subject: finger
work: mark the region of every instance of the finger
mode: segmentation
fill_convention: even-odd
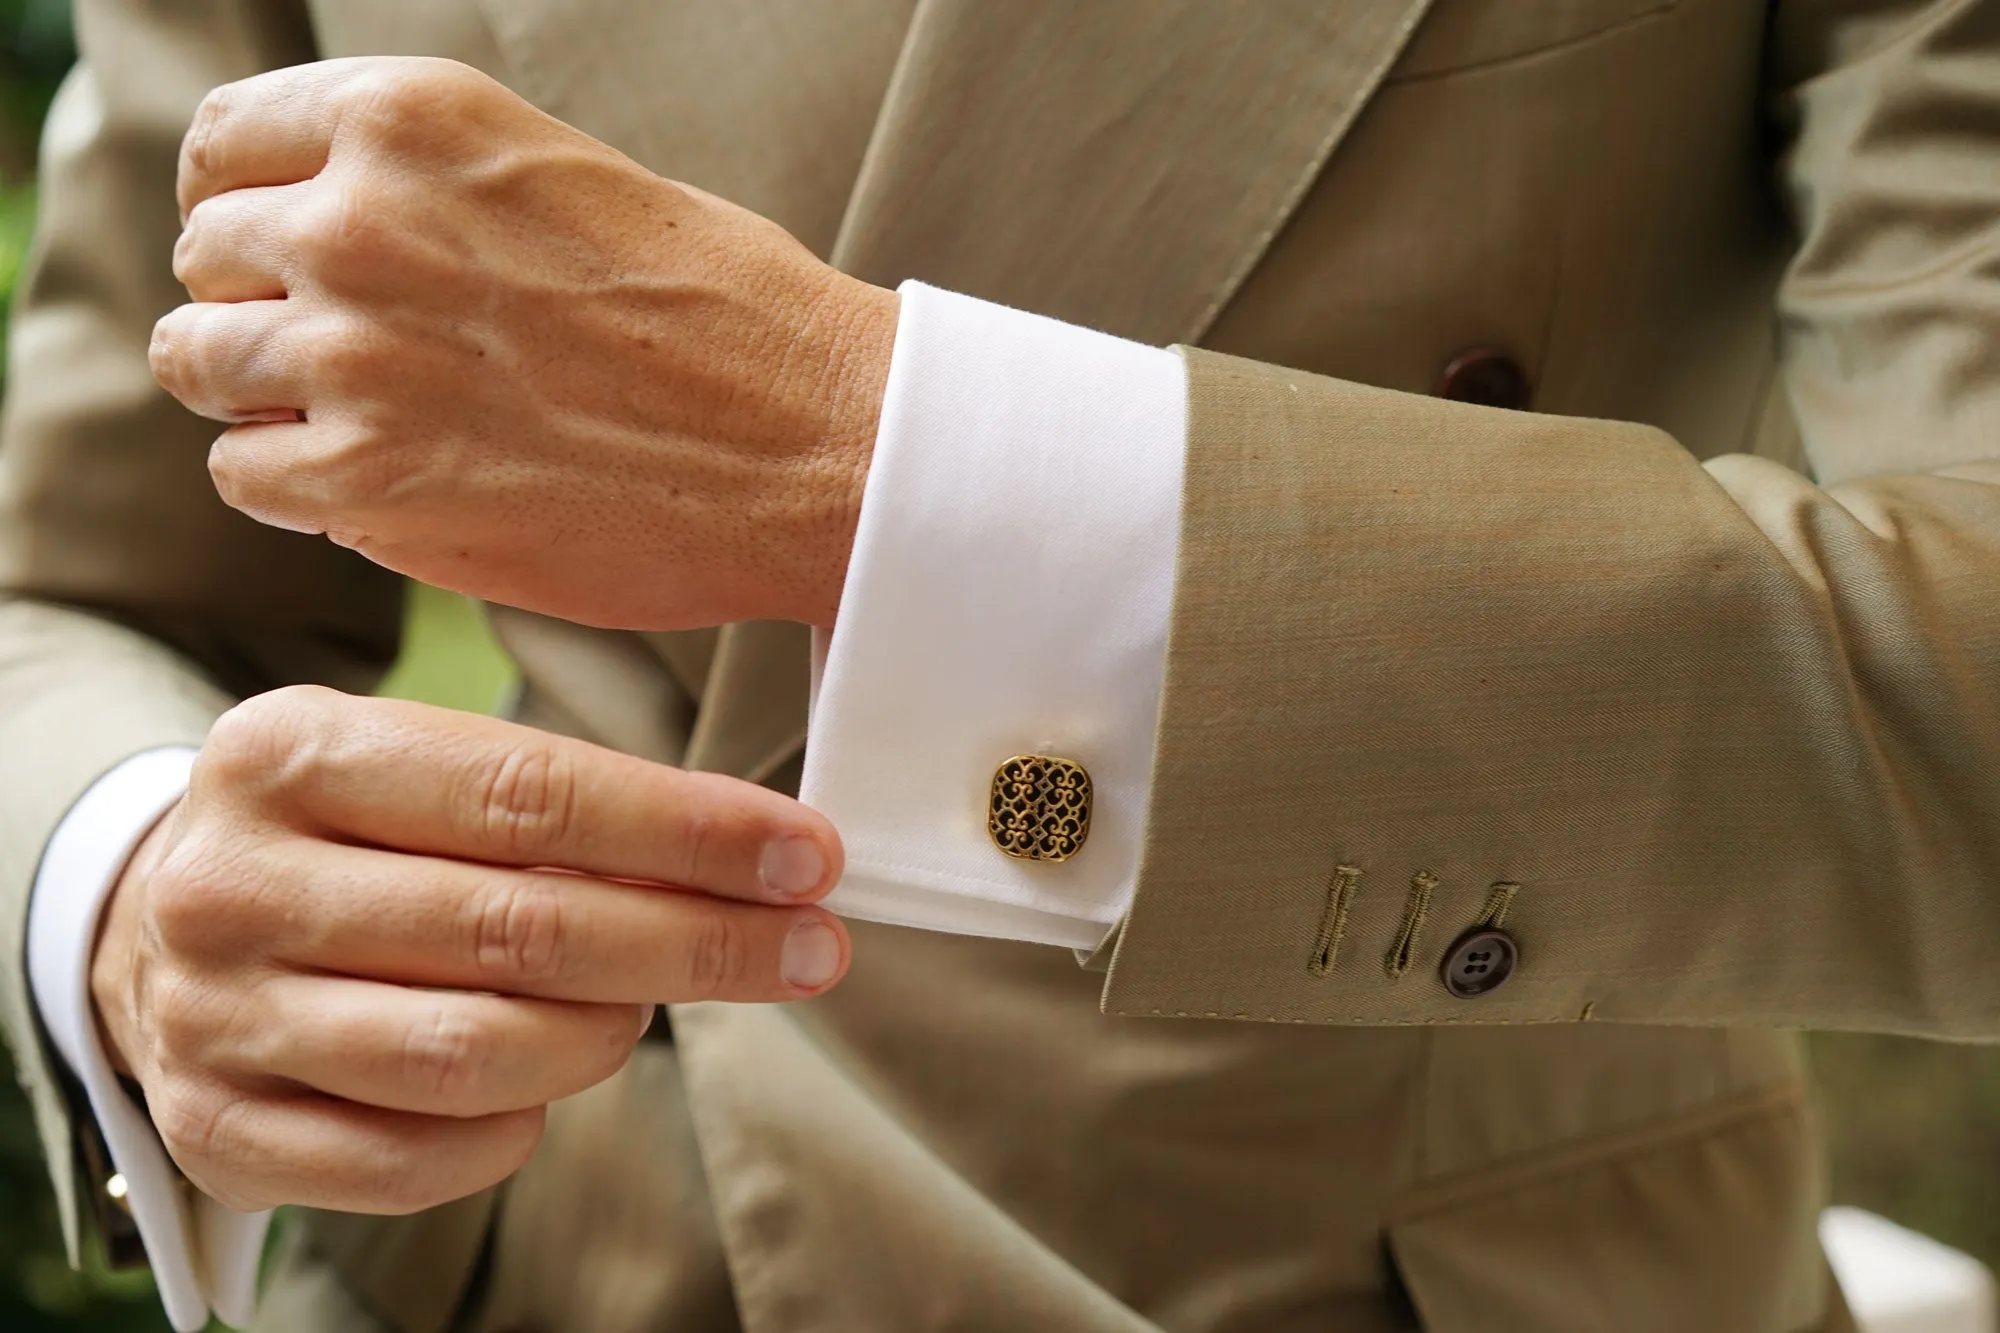
[[[313,177],[326,168],[336,141],[352,131],[361,137],[412,129],[421,137],[452,109],[457,94],[496,88],[491,79],[459,63],[438,58],[370,56],[330,60],[262,73],[215,89],[200,103],[181,148],[177,190],[183,220],[201,201],[238,188],[290,185]]]
[[[445,990],[426,990],[344,978],[286,973],[259,987],[255,1016],[247,1014],[212,1055],[214,1065],[287,1080],[347,1100],[390,1109],[457,1117],[476,1117],[537,1107],[593,1086],[622,1067],[639,1037],[652,1006],[572,1003]]]
[[[434,1117],[368,1106],[314,1093],[276,1098],[243,1095],[240,1090],[217,1087],[166,1098],[148,1106],[176,1163],[197,1187],[226,1206],[246,1211],[291,1204],[370,1214],[406,1214],[461,1198],[500,1182],[526,1162],[539,1141],[545,1120],[544,1107],[477,1118]]]
[[[270,71],[215,88],[200,102],[181,147],[177,191],[182,218],[188,218],[201,201],[229,191],[247,187],[287,185],[312,178],[325,167],[341,110],[356,73],[354,61],[329,61]]]
[[[189,303],[170,312],[156,323],[149,351],[150,365],[158,382],[193,412],[218,421],[238,422],[287,414],[295,416],[307,407],[309,367],[298,309],[286,300],[261,300],[232,304]]]
[[[589,1003],[673,1003],[706,1000],[780,1002],[804,998],[834,985],[847,966],[852,946],[840,920],[818,907],[753,904],[583,876],[515,870],[301,840],[313,860],[291,872],[264,870],[263,879],[302,887],[262,899],[272,916],[268,948],[282,962],[303,968],[412,985],[480,990]]]
[[[595,875],[665,883],[746,900],[807,902],[824,894],[838,878],[842,862],[838,836],[824,816],[781,794],[724,775],[686,772],[513,723],[381,699],[341,711],[338,730],[312,746],[319,768],[299,790],[305,809],[337,831],[400,850],[510,865],[558,867]]]
[[[306,185],[238,189],[204,199],[191,211],[173,252],[174,274],[197,302],[244,302],[282,299],[288,292],[287,277],[296,217],[304,206]]]
[[[365,550],[366,533],[356,522],[379,499],[395,460],[369,447],[375,437],[340,423],[332,412],[308,421],[303,411],[244,414],[212,443],[207,466],[218,493],[227,504],[264,524],[302,533],[325,534],[341,544]]]

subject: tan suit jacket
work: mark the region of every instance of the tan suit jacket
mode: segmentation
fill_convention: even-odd
[[[146,374],[147,329],[172,304],[173,150],[209,85],[318,54],[419,51],[463,58],[648,165],[770,215],[845,269],[882,284],[912,277],[1190,351],[1191,423],[1178,593],[1141,887],[1114,949],[1086,969],[1058,950],[862,928],[852,977],[810,1006],[676,1009],[677,1047],[649,1046],[620,1078],[555,1109],[541,1154],[505,1189],[405,1221],[313,1217],[294,1232],[262,1319],[269,1328],[1198,1330],[1769,1331],[1845,1326],[1812,1234],[1822,1192],[1790,1024],[2000,1035],[2000,508],[2000,8],[1967,0],[1388,0],[1084,5],[970,0],[426,0],[82,0],[86,66],[64,91],[49,132],[44,238],[18,315],[0,494],[0,884],[7,1017],[72,1223],[88,1179],[14,959],[39,846],[83,786],[137,749],[197,739],[234,694],[305,679],[365,690],[396,651],[399,584],[342,549],[252,525],[216,502],[201,464],[213,428],[181,414]],[[791,783],[804,731],[804,632],[771,624],[671,636],[598,632],[495,610],[528,678],[527,718],[658,759]],[[1495,883],[1512,883],[1518,974],[1473,1001],[1439,984],[1441,951],[1485,914]],[[1441,369],[1472,347],[1504,354],[1532,386],[1533,414],[1432,397]]]

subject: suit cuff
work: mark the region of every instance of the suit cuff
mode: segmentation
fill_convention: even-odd
[[[143,1107],[126,1092],[111,1065],[97,1031],[89,988],[89,967],[102,906],[138,843],[185,790],[196,750],[172,746],[132,756],[95,782],[61,820],[47,846],[34,882],[28,919],[28,966],[33,998],[53,1046],[83,1089],[125,1193],[122,1204],[134,1218],[169,1319],[183,1333],[205,1328],[211,1310],[226,1323],[246,1325],[254,1308],[256,1273],[269,1213],[235,1213],[192,1191],[174,1167]]]
[[[1177,354],[925,286],[906,282],[885,401],[837,626],[816,640],[813,707],[800,796],[833,819],[847,847],[847,872],[827,906],[860,919],[1091,949],[1122,916],[1137,879],[1171,612],[1184,461],[1187,377]],[[989,796],[997,767],[1023,753],[1068,759],[1088,770],[1094,795],[1087,842],[1061,863],[1011,858],[987,835]]]

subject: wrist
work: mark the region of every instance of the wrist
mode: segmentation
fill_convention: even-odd
[[[120,1075],[133,1076],[138,1043],[133,1004],[135,966],[138,952],[140,889],[160,856],[171,809],[144,837],[125,866],[104,905],[89,963],[89,993],[100,1040],[112,1066]]]
[[[826,300],[837,305],[839,316],[829,322],[833,334],[821,385],[821,420],[825,423],[814,455],[816,475],[812,487],[818,509],[801,579],[800,604],[791,617],[817,626],[832,626],[836,615],[857,530],[865,486],[878,431],[899,313],[897,293],[836,274]]]

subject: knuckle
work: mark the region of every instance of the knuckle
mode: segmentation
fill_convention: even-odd
[[[176,240],[172,255],[171,270],[176,280],[185,286],[189,284],[192,274],[196,273],[197,247],[200,243],[191,227],[184,230]]]
[[[240,312],[227,305],[202,303],[183,306],[168,315],[164,340],[157,324],[155,334],[168,358],[167,375],[159,381],[196,414],[224,420],[237,405],[234,401],[243,371],[253,366],[259,349],[241,322]]]
[[[286,441],[282,458],[272,454],[270,440],[255,436],[239,439],[235,432],[224,432],[211,447],[208,464],[212,482],[224,502],[265,522],[304,532],[355,531],[361,519],[409,491],[408,455],[394,448],[382,432],[358,426],[337,433],[321,432],[305,440]]]
[[[156,321],[148,346],[148,367],[157,382],[175,396],[185,398],[199,388],[197,358],[200,321],[199,307],[184,305],[169,312]]]
[[[195,202],[188,211],[181,234],[181,240],[190,244],[198,244],[205,239],[215,220],[218,210],[226,206],[227,195],[206,196]]]
[[[494,1044],[489,1031],[448,1008],[440,1006],[427,1021],[412,1025],[406,1036],[403,1054],[403,1074],[409,1085],[435,1100],[451,1102],[479,1090],[493,1061]]]
[[[223,196],[211,196],[197,201],[189,211],[181,233],[176,241],[173,256],[173,273],[185,285],[191,276],[209,264],[212,254],[217,211],[222,205]]]
[[[267,499],[263,473],[233,445],[233,436],[225,431],[211,446],[207,460],[207,469],[218,496],[229,507],[245,513],[256,513]]]
[[[285,482],[288,499],[300,517],[309,516],[316,530],[351,522],[371,507],[371,502],[391,497],[399,471],[395,452],[379,447],[379,437],[356,430],[299,447],[286,459]]]
[[[690,887],[704,884],[703,871],[717,832],[716,821],[712,814],[704,810],[696,809],[685,814],[682,830],[682,883]]]
[[[385,235],[377,222],[383,208],[375,188],[344,175],[329,175],[313,190],[311,203],[300,209],[293,224],[292,248],[308,269],[321,272],[369,256],[370,248],[381,241]]]
[[[393,357],[380,340],[358,321],[329,318],[310,331],[308,340],[314,349],[313,368],[316,380],[323,388],[342,392],[342,397],[380,384],[385,373],[395,369]]]
[[[261,843],[240,832],[203,837],[194,844],[168,853],[168,877],[163,887],[148,886],[148,932],[163,963],[188,970],[188,981],[210,988],[186,998],[217,1004],[224,989],[238,985],[242,968],[282,946],[297,914],[281,886],[292,880],[281,858],[264,855]],[[228,1016],[226,1008],[216,1021],[219,1027]]]
[[[251,775],[260,775],[287,760],[311,705],[290,687],[248,697],[222,714],[211,726],[196,767],[225,783]]]
[[[408,61],[382,62],[351,86],[352,110],[376,136],[394,135],[439,109],[440,96],[434,77],[422,67]]]
[[[184,1082],[201,1082],[217,1076],[217,1043],[226,1041],[231,1027],[241,1028],[241,995],[191,968],[174,968],[150,984],[147,1006],[149,1060],[162,1075]]]
[[[148,1008],[156,1057],[162,1068],[184,1068],[197,1062],[205,1034],[205,1007],[199,996],[199,986],[183,972],[173,968],[154,979],[149,987]]]
[[[244,1145],[242,1131],[244,1102],[181,1079],[157,1094],[149,1094],[147,1109],[166,1147],[177,1162],[207,1165],[225,1163]]]
[[[184,842],[165,856],[146,884],[147,908],[160,942],[171,955],[185,956],[191,947],[213,940],[237,908],[237,897],[227,877],[213,873],[208,863],[214,858],[204,849]]]
[[[210,1133],[209,1119],[196,1097],[176,1083],[162,1088],[149,1088],[146,1103],[148,1113],[169,1152],[179,1161],[199,1155],[194,1151],[198,1145],[205,1144]]]
[[[180,381],[179,353],[176,324],[171,313],[156,321],[148,344],[148,363],[150,372],[156,381],[171,393],[178,393]]]
[[[215,491],[224,504],[260,522],[290,529],[308,528],[295,518],[289,479],[281,465],[267,454],[260,439],[243,437],[233,430],[225,430],[211,447],[206,465]]]
[[[746,979],[749,971],[748,948],[744,933],[734,915],[717,904],[700,913],[689,929],[685,943],[688,987],[695,998],[711,998],[733,993]]]
[[[184,180],[189,176],[205,176],[213,173],[217,166],[215,148],[217,128],[230,116],[236,101],[237,91],[233,85],[225,84],[209,91],[197,106],[182,144],[182,172]]]
[[[439,120],[467,113],[483,82],[474,70],[458,62],[434,58],[408,58],[379,61],[350,85],[350,113],[361,120],[373,138],[398,144],[428,144]]]
[[[570,760],[549,742],[535,738],[519,741],[487,763],[479,778],[479,789],[473,805],[477,831],[492,844],[511,853],[524,854],[567,844],[576,823],[576,776]]]
[[[568,915],[561,897],[528,883],[507,882],[473,898],[472,949],[475,965],[481,974],[502,977],[515,981],[546,982],[561,978],[567,954]]]
[[[286,686],[248,698],[223,714],[212,726],[195,766],[195,784],[224,793],[266,792],[299,783],[322,761],[337,726],[339,704],[345,697],[323,686]]]

